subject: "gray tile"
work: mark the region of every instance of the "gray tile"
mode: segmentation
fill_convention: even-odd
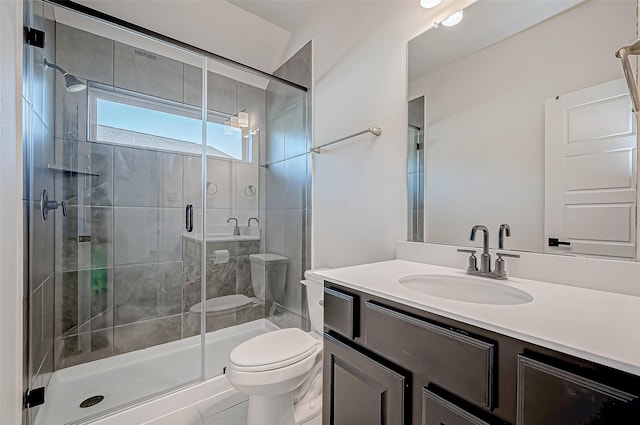
[[[297,259],[289,258],[289,261],[287,271],[287,280],[284,297],[283,304],[286,308],[297,314],[301,314],[302,310],[302,291],[300,282],[303,277],[303,270],[301,260]]]
[[[180,313],[182,308],[183,269],[181,262],[173,262],[115,267],[115,325],[121,325],[156,318],[174,315]]]
[[[418,174],[417,185],[418,185],[417,190],[417,209],[422,210],[424,209],[424,172],[419,172]]]
[[[235,194],[236,180],[233,171],[233,162],[228,160],[223,160],[208,158],[207,163],[207,177],[206,181],[207,189],[207,209],[230,209],[235,207]]]
[[[121,265],[170,261],[177,261],[182,259],[182,239],[181,235],[183,223],[183,210],[176,208],[169,209],[147,208],[115,208],[114,217],[115,239],[115,265]]]
[[[182,321],[182,314],[177,315],[119,326],[114,328],[114,354],[120,354],[146,348],[157,345],[166,343],[180,339],[181,335]]]
[[[284,214],[283,210],[267,210],[266,212],[264,230],[264,237],[266,252],[284,255]]]
[[[259,239],[254,241],[238,241],[238,248],[237,255],[246,255],[259,253],[260,243]]]
[[[85,205],[108,206],[113,205],[113,162],[114,150],[113,146],[96,143],[79,142],[66,139],[55,139],[55,165],[68,169],[82,171],[91,174],[71,173],[64,173],[59,176],[62,181],[63,194],[62,198],[70,205]]]
[[[68,367],[93,361],[112,356],[114,354],[113,345],[113,328],[101,330],[64,337],[58,338],[56,341],[58,356],[55,367],[57,370]]]
[[[182,231],[184,224],[184,212],[182,208],[164,208],[158,210],[159,220],[158,219],[159,227],[157,230],[158,236],[158,258],[160,262],[177,261],[182,260]]]
[[[258,179],[259,173],[257,162],[249,163],[243,163],[239,162],[232,165],[236,168],[236,208],[239,210],[255,210],[257,215],[258,205],[258,200],[260,196]],[[251,189],[253,186],[253,192]]]
[[[231,78],[215,73],[209,72],[207,84],[208,84],[208,109],[211,110],[234,115],[238,112],[237,97],[237,82]]]
[[[285,197],[285,165],[283,161],[275,164],[270,165],[267,169],[266,175],[265,190],[263,193],[266,197],[266,209],[269,210],[281,209],[284,207]]]
[[[269,81],[266,91],[266,111],[267,121],[271,121],[279,116],[283,115],[286,108],[287,96],[288,93],[287,88],[284,84],[279,83],[275,81]]]
[[[222,296],[236,294],[236,258],[232,256],[227,263],[219,264],[215,264],[215,262],[212,258],[207,260],[207,288],[206,295],[207,299]]]
[[[110,267],[114,264],[113,251],[113,207],[89,207],[67,206],[68,216],[63,218],[58,227],[58,232],[56,236],[56,271],[64,271],[84,269]]]
[[[303,239],[305,210],[299,209],[293,210],[283,210],[284,224],[283,230],[284,234],[284,256],[288,258],[303,259],[303,251],[305,244]]]
[[[42,337],[43,333],[43,287],[41,286],[31,293],[30,316],[31,314],[30,330],[31,370],[36,373],[43,359],[44,354]]]
[[[303,86],[310,89],[312,82],[312,41],[310,41],[291,57],[279,68],[273,73],[276,75]]]
[[[312,236],[312,210],[305,210],[304,237],[303,235],[304,250],[302,259],[304,263],[309,265],[305,267],[305,271],[311,269],[312,255],[311,256]]]
[[[114,44],[112,40],[59,23],[56,26],[56,63],[70,73],[80,78],[103,83],[113,85],[113,62]]]
[[[49,384],[51,380],[54,370],[54,355],[53,344],[51,343],[47,346],[47,350],[42,363],[38,372],[38,384],[33,386],[36,388],[42,386],[46,388]]]
[[[30,238],[30,283],[32,291],[53,273],[55,260],[54,257],[55,248],[54,244],[55,230],[56,213],[50,212],[48,220],[44,221],[41,214],[40,202],[30,202],[30,229],[31,233]]]
[[[202,79],[203,69],[188,64],[184,64],[184,103],[201,108],[202,103],[203,85]]]
[[[88,137],[87,132],[87,120],[88,100],[87,91],[71,92],[67,92],[65,88],[64,79],[56,77],[55,84],[55,137],[79,141],[87,141]]]
[[[236,257],[236,293],[241,294],[251,297],[255,297],[254,291],[252,286],[251,275],[251,264],[248,255],[245,255]]]
[[[161,171],[161,178],[158,182],[159,186],[158,190],[159,196],[159,206],[166,207],[183,207],[183,185],[182,181],[183,175],[183,155],[169,153],[159,152],[157,165]]]
[[[300,101],[286,111],[284,120],[285,158],[287,158],[304,153],[307,149],[306,130],[305,117],[306,119],[305,105],[305,101]]]
[[[56,273],[55,286],[55,336],[78,334],[84,324],[93,325],[82,329],[86,331],[113,326],[112,316],[104,313],[111,310],[113,303],[113,269],[97,269]],[[99,319],[92,323],[90,322],[95,318]]]
[[[300,156],[284,161],[285,181],[285,186],[284,203],[282,208],[287,209],[300,209],[306,207],[306,168],[307,162],[305,156]]]
[[[55,275],[53,274],[42,284],[42,347],[44,354],[51,350],[53,344],[54,334],[55,310],[55,298],[54,294],[55,286]],[[49,361],[53,362],[53,358],[51,355]]]
[[[182,180],[183,186],[183,199],[184,205],[190,204],[197,208],[202,208],[202,156],[185,155],[183,159],[183,176]]]
[[[183,63],[175,60],[131,46],[115,42],[114,65],[114,86],[119,87],[154,96],[179,102],[183,102]]]
[[[285,156],[284,121],[284,115],[280,114],[267,121],[266,126],[266,154],[265,163],[282,160]]]
[[[44,76],[43,111],[43,119],[46,127],[48,127],[53,134],[54,129],[55,107],[55,83],[57,75],[51,70],[45,70]],[[56,23],[52,19],[44,18],[45,33],[50,37],[52,34],[55,38],[55,27]],[[44,53],[45,57],[55,57],[55,41],[50,38],[49,42],[45,44]]]
[[[156,207],[160,205],[159,183],[162,175],[158,162],[158,152],[149,150],[130,148],[116,147],[114,155],[114,191],[115,205],[127,207],[137,206]]]
[[[265,111],[266,107],[266,91],[257,87],[240,82],[237,83],[238,93],[238,111],[246,110],[249,115],[249,122],[250,128],[256,128],[258,124],[266,121],[266,115]]]
[[[47,190],[51,199],[56,195],[54,188],[54,174],[49,170],[48,165],[53,162],[54,156],[54,139],[48,133],[42,121],[36,114],[32,114],[31,120],[32,132],[31,150],[32,184],[32,190],[31,199],[39,202],[43,188]]]

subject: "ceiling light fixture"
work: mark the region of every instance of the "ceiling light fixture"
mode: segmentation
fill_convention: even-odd
[[[447,27],[451,27],[456,25],[462,21],[463,17],[463,12],[461,9],[460,11],[456,12],[441,22],[441,24]]]
[[[433,8],[439,5],[442,1],[443,0],[420,0],[420,6],[426,9]]]

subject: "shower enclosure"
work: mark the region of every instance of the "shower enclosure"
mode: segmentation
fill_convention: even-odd
[[[301,292],[290,286],[304,273],[308,232],[297,232],[296,255],[290,256],[285,295],[269,300],[277,287],[255,293],[256,270],[264,276],[266,269],[255,267],[255,254],[263,253],[286,238],[276,229],[269,234],[263,226],[284,188],[273,168],[259,166],[277,157],[279,135],[298,133],[300,149],[308,151],[307,98],[305,88],[148,33],[142,33],[50,3],[37,1],[25,2],[25,27],[45,32],[44,48],[25,43],[23,94],[26,234],[25,295],[28,299],[25,384],[28,405],[26,423],[51,425],[82,423],[186,385],[221,375],[230,350],[245,339],[284,325],[304,326],[304,318],[284,323],[283,316],[300,314]],[[309,152],[298,167],[303,217],[307,220]]]

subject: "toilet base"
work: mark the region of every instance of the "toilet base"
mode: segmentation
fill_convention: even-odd
[[[249,396],[247,425],[295,425],[293,402],[291,393],[285,393],[285,394],[273,396],[257,396],[253,395]]]

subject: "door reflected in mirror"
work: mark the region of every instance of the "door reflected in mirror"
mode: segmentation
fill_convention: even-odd
[[[636,258],[636,195],[637,141],[636,120],[620,61],[615,56],[616,49],[637,39],[637,1],[505,1],[479,0],[465,9],[464,21],[454,27],[433,27],[409,42],[409,113],[408,148],[409,240],[461,246],[476,245],[467,238],[473,224],[486,224],[491,231],[491,247],[496,249],[499,224],[509,223],[513,235],[505,240],[505,249],[512,250],[592,256],[632,260]]]

